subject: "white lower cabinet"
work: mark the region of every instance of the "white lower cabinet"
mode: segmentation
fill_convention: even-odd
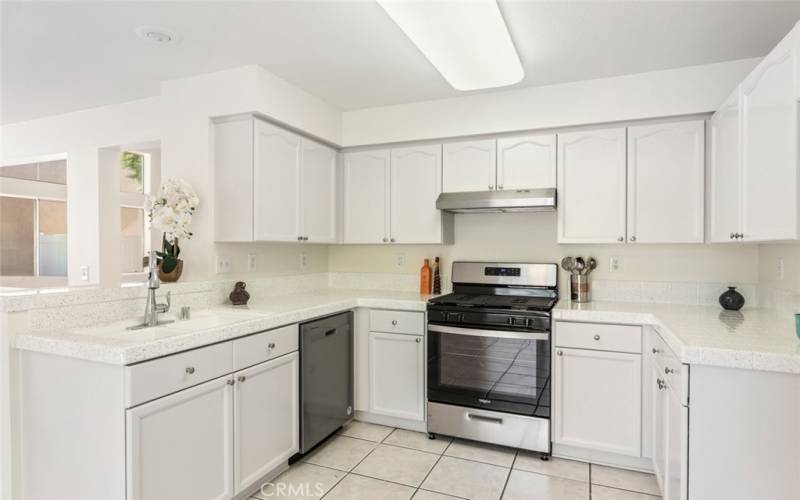
[[[299,449],[299,355],[296,349],[297,325],[272,331],[277,334],[290,335],[294,331],[295,350],[201,384],[165,396],[127,410],[126,447],[127,500],[160,500],[167,499],[218,500],[233,498],[251,488],[261,479],[287,462]],[[257,334],[217,346],[259,340],[264,334]],[[230,363],[233,349],[214,351]],[[204,368],[192,366],[185,372],[194,374]],[[141,363],[160,363],[172,357]],[[180,358],[188,353],[173,355]]]
[[[235,373],[233,416],[234,446],[234,477],[236,493],[242,491],[295,454],[299,449],[299,354],[295,352]]]
[[[403,419],[420,421],[424,420],[425,387],[424,380],[424,344],[422,335],[412,335],[396,333],[386,333],[370,331],[368,335],[369,377],[369,411],[374,414]]]
[[[641,456],[641,354],[557,347],[556,352],[553,379],[553,441],[558,444],[633,456]]]
[[[233,497],[233,386],[229,385],[230,377],[222,377],[136,407],[127,411],[127,500],[156,500],[169,499],[218,500]]]

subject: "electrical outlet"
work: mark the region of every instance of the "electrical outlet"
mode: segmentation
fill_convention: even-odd
[[[783,281],[784,279],[784,260],[782,257],[777,259],[777,270],[778,280]]]
[[[396,254],[396,266],[399,267],[404,267],[406,264],[406,255],[402,253],[398,254]]]
[[[256,254],[248,254],[247,261],[247,270],[250,272],[254,272],[256,269]]]
[[[609,271],[612,272],[617,272],[621,270],[622,265],[621,258],[616,256],[612,256],[609,260]]]
[[[82,266],[80,269],[80,280],[83,281],[89,281],[90,274],[90,270],[89,266]]]
[[[307,254],[303,252],[304,253],[300,253],[300,267],[303,268],[307,267],[308,263],[308,259]]]
[[[228,273],[231,271],[231,256],[217,256],[216,265],[216,270],[217,274]]]

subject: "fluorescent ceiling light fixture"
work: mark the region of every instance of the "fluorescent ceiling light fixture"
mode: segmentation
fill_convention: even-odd
[[[517,83],[524,77],[524,71],[506,25],[495,0],[376,0],[381,6],[443,76],[455,89],[464,91],[505,86]]]

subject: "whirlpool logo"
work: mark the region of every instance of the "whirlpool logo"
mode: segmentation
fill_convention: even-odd
[[[303,482],[287,484],[288,483],[275,483],[267,482],[262,485],[260,489],[261,495],[266,498],[295,498],[299,497],[304,498],[308,497],[313,498],[319,498],[326,492],[322,483],[317,483]]]

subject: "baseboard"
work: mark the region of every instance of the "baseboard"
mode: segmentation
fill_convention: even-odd
[[[651,458],[641,457],[635,457],[612,453],[553,443],[552,448],[552,456],[562,458],[621,468],[643,472],[653,473],[653,467]]]
[[[427,432],[427,427],[426,422],[379,415],[367,412],[356,410],[354,419],[359,421],[404,429],[419,432]]]

